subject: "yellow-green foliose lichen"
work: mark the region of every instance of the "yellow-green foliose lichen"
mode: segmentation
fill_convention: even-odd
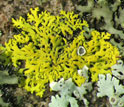
[[[20,68],[19,72],[24,74],[26,78],[24,84],[25,84],[24,88],[32,93],[35,92],[37,93],[35,94],[42,97],[46,87],[46,84],[50,82],[57,81],[61,78],[63,78],[66,80],[70,78],[79,86],[85,82],[85,77],[78,75],[78,69],[82,69],[85,65],[88,67],[91,74],[92,81],[98,81],[98,74],[104,74],[111,73],[110,67],[116,63],[117,58],[115,57],[119,55],[119,52],[117,48],[113,46],[106,40],[110,38],[111,34],[103,32],[101,33],[95,30],[91,31],[91,39],[87,40],[84,35],[84,27],[89,27],[85,20],[81,21],[78,17],[78,15],[73,13],[74,12],[69,12],[61,11],[59,15],[55,16],[45,11],[40,13],[38,8],[33,9],[35,10],[31,9],[31,13],[27,13],[27,20],[21,17],[18,20],[12,19],[14,26],[22,30],[20,34],[16,35],[6,43],[6,54],[10,56],[14,66],[19,68],[22,64],[25,66]],[[77,51],[80,46],[83,46],[86,51],[85,55],[77,55]]]

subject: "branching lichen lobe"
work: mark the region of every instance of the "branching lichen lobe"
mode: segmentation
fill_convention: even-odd
[[[35,9],[31,9],[31,13],[28,13],[27,18],[27,20],[21,17],[18,20],[12,19],[14,26],[22,30],[21,34],[16,35],[5,44],[7,49],[6,54],[7,55],[11,57],[14,66],[17,67],[21,65],[20,61],[25,61],[25,66],[24,68],[20,68],[19,72],[24,74],[26,76],[24,88],[28,91],[32,92],[30,93],[36,92],[36,95],[42,97],[45,90],[46,84],[50,82],[57,81],[61,78],[63,78],[66,80],[70,78],[79,86],[85,82],[85,78],[84,77],[79,75],[78,73],[78,69],[82,69],[85,65],[89,67],[89,70],[91,74],[92,81],[97,81],[98,79],[98,74],[104,74],[111,73],[110,67],[115,64],[117,59],[116,56],[119,56],[119,52],[117,48],[111,45],[106,39],[109,39],[111,35],[108,33],[103,32],[101,33],[95,30],[91,30],[91,40],[86,40],[85,36],[85,27],[88,28],[88,24],[85,20],[81,21],[78,17],[78,15],[73,13],[74,12],[69,12],[61,11],[59,15],[55,16],[45,11],[38,14],[40,9],[36,8]],[[86,53],[85,54],[81,56],[77,54],[77,51],[80,46],[82,46],[86,49]],[[72,38],[74,38],[72,42],[66,38],[68,35]],[[75,37],[74,32],[78,31],[79,32]]]

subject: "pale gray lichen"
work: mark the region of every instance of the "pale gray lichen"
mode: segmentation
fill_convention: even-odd
[[[115,17],[116,25],[117,26],[121,25],[122,28],[124,28],[124,9],[121,8],[123,7],[119,7],[118,12],[115,13]]]
[[[9,74],[7,70],[2,70],[4,71],[0,71],[0,85],[7,84],[17,84],[18,82],[18,77],[16,76],[11,75],[11,77]],[[0,106],[4,107],[8,107],[9,105],[9,103],[4,102],[1,96],[3,95],[2,91],[0,89]]]
[[[80,100],[82,100],[84,103],[86,107],[88,107],[89,102],[88,101],[84,96],[86,93],[87,95],[87,90],[90,91],[92,90],[92,83],[88,82],[90,83],[85,83],[81,85],[83,86],[79,87],[78,87],[73,83],[71,78],[65,81],[64,81],[63,77],[61,80],[57,82],[53,82],[50,84],[50,88],[54,91],[58,91],[59,93],[59,95],[54,96],[56,97],[52,96],[51,103],[48,105],[51,107],[59,107],[56,105],[61,105],[61,103],[64,103],[64,105],[60,107],[67,107],[70,103],[71,107],[77,107],[78,107],[76,101],[77,103],[77,99]],[[73,106],[73,103],[71,102],[75,102],[75,106]],[[75,97],[72,97],[72,93],[74,96]],[[62,101],[64,102],[61,102]]]
[[[117,105],[118,101],[119,98],[115,96],[111,96],[110,98],[109,96],[109,100],[110,104],[115,105]]]
[[[119,99],[118,104],[117,106],[120,107],[124,107],[124,96],[123,96]]]
[[[65,81],[64,80],[62,77],[58,82],[54,82],[50,83],[50,88],[54,91],[58,91],[61,96],[63,95],[67,96],[65,95],[71,95],[76,87],[74,83],[73,83],[71,78]]]
[[[108,96],[109,98],[110,103],[112,106],[113,107],[117,107],[117,105],[123,105],[124,107],[124,102],[123,98],[124,100],[123,96],[122,96],[124,93],[124,86],[120,84],[119,85],[119,80],[117,78],[113,77],[109,74],[106,75],[106,76],[102,74],[99,75],[99,80],[97,84],[98,88],[98,91],[97,96],[99,97]],[[120,97],[121,95],[122,97]]]
[[[77,103],[77,100],[75,98],[68,96],[62,95],[64,96],[55,95],[57,96],[52,96],[51,101],[53,102],[49,103],[49,107],[68,107],[69,103],[71,107],[79,107]]]
[[[124,65],[122,60],[118,60],[117,62],[118,63],[114,65],[110,68],[112,68],[112,74],[116,77],[121,80],[124,79]]]
[[[124,57],[124,40],[120,39],[122,40],[119,40],[119,42],[115,41],[118,39],[115,40],[114,38],[111,38],[110,41],[111,44],[117,47],[120,53],[121,57]],[[119,35],[117,38],[119,39]]]
[[[101,30],[105,30],[112,34],[119,35],[121,39],[124,39],[124,36],[123,31],[118,29],[118,27],[119,23],[123,29],[124,23],[123,14],[122,16],[121,14],[118,18],[118,14],[114,14],[117,13],[118,9],[118,7],[122,6],[121,5],[121,0],[116,0],[112,1],[108,0],[97,0],[96,2],[93,0],[85,0],[88,2],[84,5],[77,4],[79,3],[77,1],[76,10],[80,12],[78,13],[83,17],[85,13],[86,13],[90,14],[91,19],[90,21],[91,23],[95,22],[99,22],[101,24],[95,26],[101,26],[97,28]],[[122,9],[119,9],[119,13],[122,14],[123,10],[122,12]],[[115,19],[113,18],[114,16],[115,18]],[[117,25],[116,23],[117,21]],[[123,23],[121,23],[122,21]],[[117,26],[115,26],[116,24]]]
[[[85,55],[86,51],[84,47],[83,46],[79,46],[78,51],[77,49],[77,54],[81,56]]]
[[[14,75],[10,76],[7,70],[3,70],[5,71],[0,71],[0,85],[7,84],[17,84],[18,82],[18,77]]]
[[[124,96],[120,97],[114,96],[110,97],[109,96],[109,101],[112,106],[113,107],[124,107]]]

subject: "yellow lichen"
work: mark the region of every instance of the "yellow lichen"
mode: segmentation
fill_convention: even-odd
[[[109,39],[111,35],[109,33],[99,32],[95,30],[91,31],[91,39],[87,41],[83,33],[85,32],[84,27],[88,28],[88,24],[85,20],[81,21],[78,17],[78,15],[71,12],[66,13],[65,11],[61,11],[61,13],[57,16],[51,15],[47,12],[42,12],[38,15],[39,9],[37,8],[33,9],[35,10],[31,9],[31,13],[28,13],[27,20],[21,17],[18,20],[12,19],[14,26],[22,30],[21,34],[16,35],[5,44],[7,50],[6,55],[10,56],[15,67],[21,67],[19,71],[21,73],[26,77],[25,81],[24,86],[26,90],[32,92],[30,93],[36,92],[36,96],[37,95],[42,97],[46,87],[46,84],[53,81],[57,81],[61,78],[67,79],[72,78],[75,83],[79,86],[85,82],[85,78],[78,74],[77,70],[83,68],[84,65],[88,66],[92,77],[92,81],[97,81],[98,77],[98,74],[102,74],[111,73],[110,67],[116,63],[117,58],[115,57],[119,55],[117,48],[111,45],[106,39]],[[78,55],[77,52],[79,46],[83,46],[87,53],[82,56]],[[19,65],[25,65],[22,67]]]

